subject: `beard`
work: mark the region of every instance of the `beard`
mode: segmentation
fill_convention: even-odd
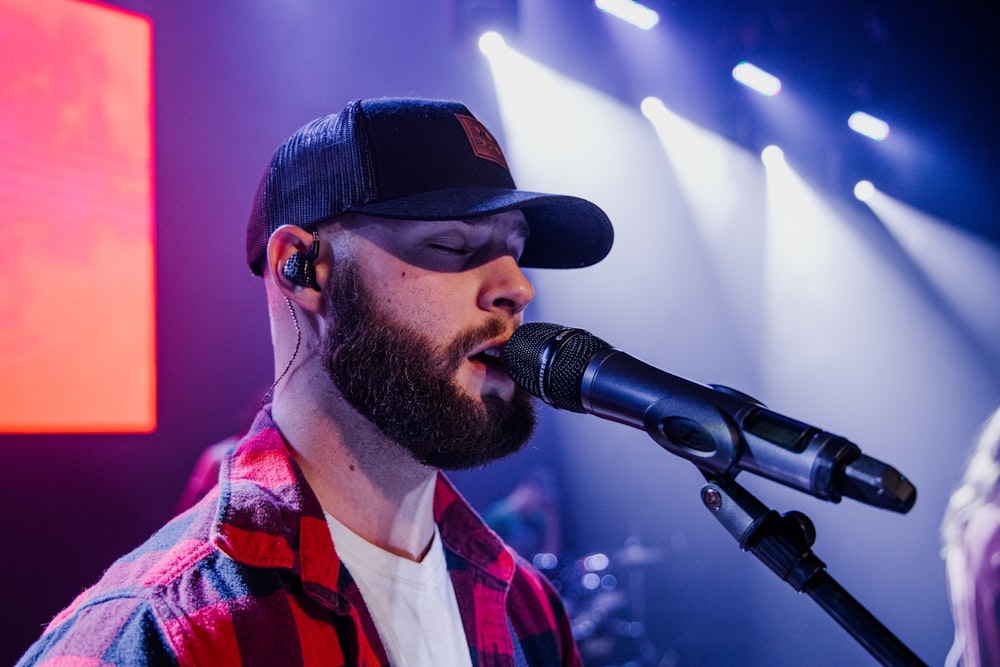
[[[382,433],[423,464],[448,471],[477,467],[519,451],[532,435],[536,420],[531,396],[518,385],[509,401],[491,393],[478,400],[463,391],[454,380],[456,370],[476,346],[504,333],[507,327],[500,318],[462,332],[446,346],[435,345],[418,331],[394,322],[378,308],[352,261],[345,262],[332,276],[324,292],[329,319],[325,335],[323,355],[324,368],[346,401]]]

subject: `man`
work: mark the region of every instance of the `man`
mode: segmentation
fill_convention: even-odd
[[[366,100],[304,126],[278,148],[258,190],[247,232],[248,264],[264,280],[270,316],[277,379],[252,429],[222,464],[218,488],[108,570],[102,580],[60,613],[22,660],[22,664],[72,664],[327,665],[572,665],[580,662],[559,598],[547,581],[489,531],[439,471],[480,465],[518,450],[530,437],[534,420],[530,398],[512,383],[499,365],[498,352],[520,322],[534,291],[520,267],[579,267],[598,262],[613,242],[610,222],[599,208],[581,199],[517,191],[495,138],[458,103],[422,100]]]

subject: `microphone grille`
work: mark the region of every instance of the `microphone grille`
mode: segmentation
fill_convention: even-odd
[[[534,395],[557,408],[580,412],[585,412],[580,399],[580,389],[584,372],[589,361],[595,352],[610,347],[608,343],[583,330],[550,323],[533,322],[524,324],[515,331],[505,346],[503,358],[506,371],[515,382]]]

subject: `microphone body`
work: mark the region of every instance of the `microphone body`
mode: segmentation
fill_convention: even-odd
[[[723,386],[701,384],[667,373],[616,349],[584,330],[545,323],[527,323],[518,328],[505,346],[503,358],[507,372],[516,383],[554,407],[591,414],[646,431],[663,449],[694,462],[705,473],[734,476],[742,469],[831,502],[839,502],[844,495],[869,504],[899,512],[907,512],[915,502],[916,490],[896,469],[862,454],[856,445],[843,438],[773,412],[752,397]]]

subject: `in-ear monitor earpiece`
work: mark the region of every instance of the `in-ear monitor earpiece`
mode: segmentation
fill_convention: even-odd
[[[298,285],[318,290],[320,289],[315,279],[315,273],[313,262],[319,255],[319,238],[317,233],[314,229],[312,245],[307,252],[296,252],[285,262],[282,271],[285,278]]]

